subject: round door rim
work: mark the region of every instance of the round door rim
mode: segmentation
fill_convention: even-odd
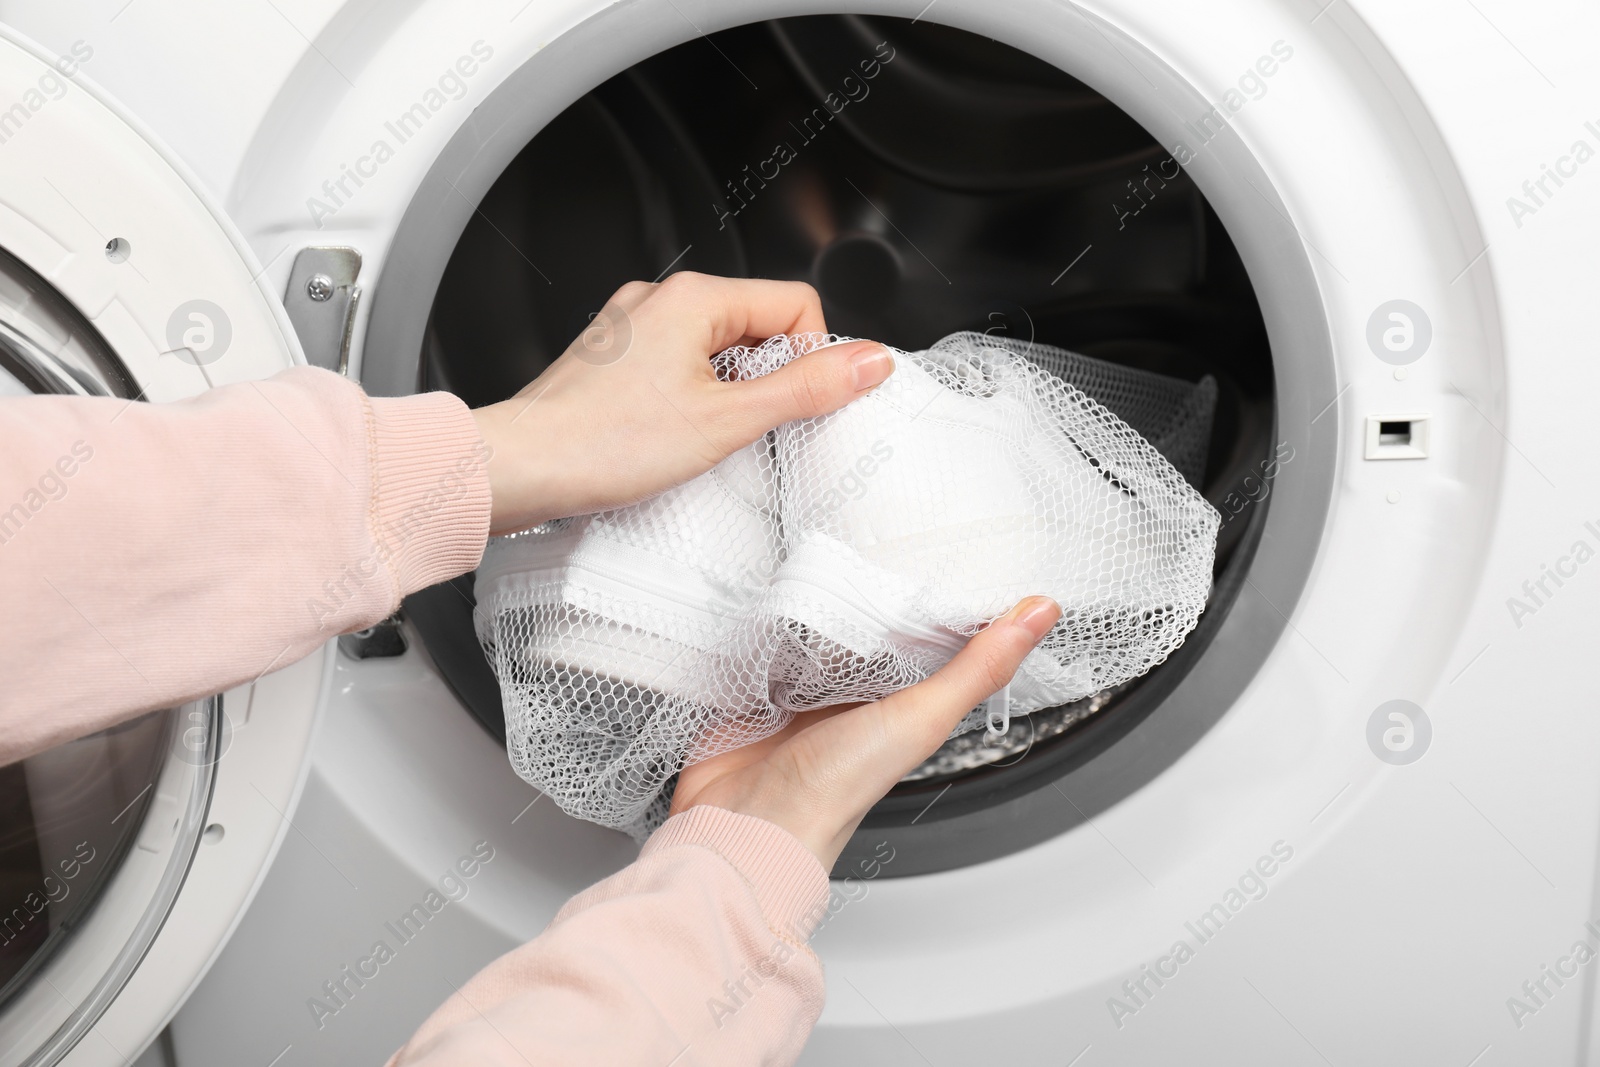
[[[610,75],[695,35],[664,2],[635,0],[599,11],[538,51],[492,90],[427,169],[399,224],[374,296],[360,377],[375,394],[404,394],[417,388],[425,322],[449,255],[481,197],[515,156],[549,120]],[[1274,183],[1256,155],[1231,126],[1209,143],[1191,173],[1228,228],[1252,277],[1273,345],[1278,394],[1278,433],[1303,459],[1276,486],[1274,507],[1253,518],[1265,531],[1246,578],[1267,603],[1291,611],[1314,567],[1332,496],[1338,448],[1335,419],[1313,420],[1304,398],[1336,396],[1332,337],[1315,272]],[[845,870],[887,833],[900,838],[894,875],[925,873],[996,858],[1064,832],[1137,790],[1186,752],[1223,714],[1253,678],[1286,626],[1286,615],[1253,610],[1247,626],[1241,609],[1237,602],[1219,626],[1203,671],[1190,671],[1161,703],[1198,707],[1168,727],[1169,716],[1148,714],[1097,752],[1096,758],[1031,791],[976,812],[907,826],[858,830],[835,869]],[[1180,122],[1174,101],[1210,106],[1202,92],[1141,42],[1086,9],[1072,9],[1102,32],[1065,42],[1027,30],[1019,13],[936,8],[925,17],[1005,42],[1053,63],[1110,98],[1167,144]],[[775,0],[698,25],[706,33],[790,13],[793,5]],[[1074,806],[1049,816],[1031,799],[1061,782],[1069,783]],[[903,14],[890,0],[855,4],[862,13]],[[1032,805],[1033,817],[1017,818],[1019,806]],[[1264,198],[1275,210],[1259,211]]]

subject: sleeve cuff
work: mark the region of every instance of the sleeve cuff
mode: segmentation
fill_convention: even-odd
[[[369,440],[372,476],[372,530],[380,556],[386,560],[401,597],[474,569],[481,559],[488,537],[491,497],[487,471],[487,448],[466,405],[458,398],[442,391],[403,397],[370,397]]]
[[[751,886],[772,930],[802,943],[808,940],[827,908],[829,893],[828,875],[814,855],[791,834],[769,821],[701,804],[670,818],[648,839],[641,852],[641,859],[659,850],[681,845],[698,845],[712,850],[737,870]]]

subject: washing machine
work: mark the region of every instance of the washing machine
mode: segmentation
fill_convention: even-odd
[[[1218,388],[1209,454],[1196,483],[1223,516],[1212,594],[1199,626],[1169,660],[1132,684],[1016,722],[1003,738],[952,740],[872,810],[840,859],[816,944],[829,996],[804,1064],[1597,1063],[1600,690],[1585,667],[1600,601],[1600,483],[1587,439],[1600,378],[1591,321],[1600,272],[1600,81],[1586,55],[1600,16],[1576,2],[1232,0],[1204,5],[1061,0],[367,2],[118,0],[90,6],[2,0],[0,16],[0,361],[6,388],[170,400],[308,361],[390,396],[443,387],[478,405],[510,395],[548,365],[622,281],[688,271],[810,280],[834,329],[916,349],[959,329],[1035,341]],[[500,692],[477,647],[471,575],[410,596],[394,617],[235,689],[0,769],[8,816],[0,929],[0,1063],[380,1063],[473,971],[540,931],[567,897],[631,861],[631,839],[568,817],[509,770]]]

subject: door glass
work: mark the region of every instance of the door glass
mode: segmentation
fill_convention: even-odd
[[[182,710],[155,711],[0,768],[0,1063],[53,1063],[70,1050],[120,990],[158,931],[191,860],[210,792],[220,707],[212,702]],[[138,390],[98,331],[53,287],[0,248],[0,398],[42,393],[137,398]],[[192,732],[205,742],[196,749]]]
[[[171,748],[172,713],[157,712],[65,744],[0,769],[0,951],[0,1007],[5,1004],[89,912],[106,882],[134,843],[151,801],[155,784]]]

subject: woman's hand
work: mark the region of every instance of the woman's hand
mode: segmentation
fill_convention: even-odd
[[[687,767],[681,772],[673,801],[673,814],[703,803],[765,819],[789,831],[816,855],[826,869],[831,867],[862,817],[898,780],[936,750],[966,713],[1008,683],[1024,658],[1060,617],[1059,605],[1046,597],[1029,597],[974,637],[946,666],[922,682],[875,703],[840,707],[798,715],[785,729],[768,738]]]
[[[804,283],[720,278],[684,272],[657,284],[634,282],[620,288],[584,333],[545,372],[512,399],[473,412],[480,432],[492,450],[488,468],[492,497],[491,533],[499,534],[527,528],[553,518],[588,513],[635,502],[699,475],[782,422],[829,413],[887,379],[894,361],[880,344],[858,341],[815,351],[764,377],[744,382],[718,382],[709,357],[732,345],[758,342],[776,334],[826,331],[817,292]]]

